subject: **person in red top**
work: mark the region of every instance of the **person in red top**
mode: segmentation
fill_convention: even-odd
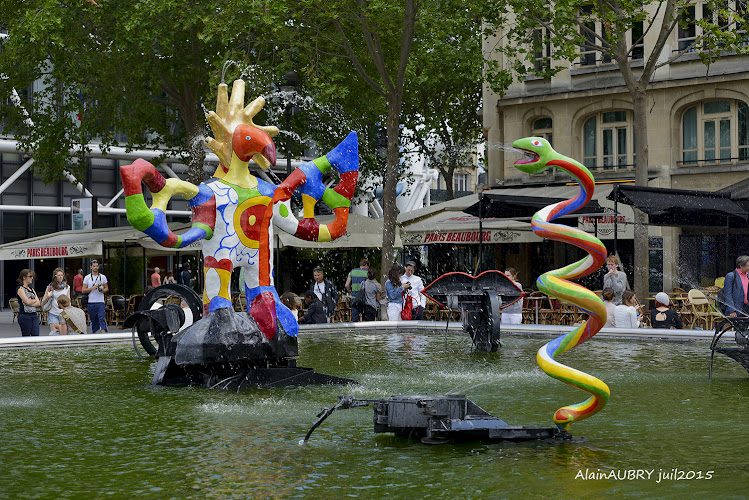
[[[154,267],[154,272],[151,276],[151,283],[152,287],[157,287],[161,285],[161,281],[160,270],[158,267]]]
[[[74,296],[77,296],[82,295],[83,280],[84,278],[82,274],[82,269],[78,269],[78,274],[73,278],[74,288]]]

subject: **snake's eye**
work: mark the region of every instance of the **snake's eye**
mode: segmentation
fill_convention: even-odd
[[[530,143],[535,147],[541,147],[543,145],[541,141],[539,140],[534,140]]]

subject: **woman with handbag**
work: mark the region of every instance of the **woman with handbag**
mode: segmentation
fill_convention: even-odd
[[[376,270],[369,267],[367,280],[360,285],[364,292],[363,321],[375,321],[377,318],[377,313],[383,290],[380,284],[376,279],[378,274]]]
[[[21,329],[22,336],[39,336],[39,319],[37,313],[41,303],[35,291],[31,285],[35,277],[34,271],[27,269],[23,269],[19,275],[17,281],[18,285],[16,291],[20,301],[21,305],[18,317],[18,322]]]
[[[388,279],[385,286],[388,299],[388,306],[387,308],[388,320],[393,321],[401,321],[401,313],[403,306],[403,293],[410,288],[410,283],[406,282],[401,285],[401,277],[405,272],[402,266],[396,264],[390,268],[388,275]]]
[[[48,323],[50,327],[50,335],[57,335],[61,334],[61,309],[58,303],[58,299],[64,295],[70,298],[70,288],[65,281],[65,276],[63,268],[56,268],[53,272],[53,280],[46,289],[41,302],[44,309],[48,314]]]

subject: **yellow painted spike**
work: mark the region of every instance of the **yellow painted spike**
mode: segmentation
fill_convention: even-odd
[[[199,192],[198,187],[188,182],[173,178],[166,179],[165,187],[157,193],[152,193],[153,202],[151,207],[165,212],[169,201],[173,196],[178,195],[188,200],[189,200],[196,196]]]

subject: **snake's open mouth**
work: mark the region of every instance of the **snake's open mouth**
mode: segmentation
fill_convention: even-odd
[[[513,163],[516,165],[536,163],[539,159],[539,155],[530,151],[524,149],[516,148],[517,150],[521,151],[526,157]]]

